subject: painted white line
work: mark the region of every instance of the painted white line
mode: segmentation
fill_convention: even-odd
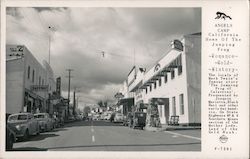
[[[191,136],[187,135],[185,135],[177,133],[167,131],[163,131],[170,134],[184,137],[194,139],[201,141],[201,138]]]
[[[174,138],[179,137],[176,135],[171,136]]]
[[[94,132],[94,130],[95,129],[91,128],[91,132]]]
[[[92,135],[92,142],[95,142],[95,137],[96,136]]]

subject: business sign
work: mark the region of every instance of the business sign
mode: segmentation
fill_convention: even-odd
[[[178,50],[183,51],[183,43],[182,42],[178,40],[173,40],[175,41],[172,41],[171,45],[173,49],[174,49]]]
[[[32,85],[31,88],[32,91],[48,91],[48,85]]]
[[[56,93],[59,95],[61,95],[61,77],[57,77],[59,78],[56,78]]]
[[[158,72],[156,71],[160,70],[161,66],[159,63],[155,66],[154,71],[154,72]]]

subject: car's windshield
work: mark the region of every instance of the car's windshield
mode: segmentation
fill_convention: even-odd
[[[8,121],[12,121],[21,120],[27,120],[27,115],[12,115],[14,116],[9,116],[9,117]]]
[[[34,115],[35,118],[45,118],[45,115],[41,114],[37,114],[39,115]]]

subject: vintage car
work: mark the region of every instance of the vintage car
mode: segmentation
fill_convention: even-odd
[[[124,115],[120,113],[116,113],[114,117],[114,123],[122,123],[123,121]]]
[[[37,120],[39,122],[39,126],[40,130],[41,131],[43,132],[52,130],[54,127],[54,121],[51,117],[50,119],[50,115],[47,113],[36,113],[38,114],[34,114],[34,116]]]
[[[135,129],[136,127],[140,127],[142,130],[144,126],[145,128],[146,122],[146,113],[142,112],[134,112],[133,114],[132,112],[132,117],[129,122],[129,127],[131,127]]]
[[[13,114],[8,117],[8,121],[7,121],[10,127],[15,133],[17,138],[22,138],[22,139],[26,140],[28,139],[30,135],[38,135],[40,132],[39,128],[39,124],[37,120],[35,119],[33,114],[29,113],[16,113],[18,114]]]
[[[15,132],[11,129],[8,123],[6,125],[6,150],[12,150],[13,146],[13,145],[16,141],[16,136]]]

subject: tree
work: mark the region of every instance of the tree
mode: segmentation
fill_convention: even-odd
[[[91,110],[89,106],[85,106],[83,110],[84,116],[88,116],[88,113],[90,113],[90,109]]]

